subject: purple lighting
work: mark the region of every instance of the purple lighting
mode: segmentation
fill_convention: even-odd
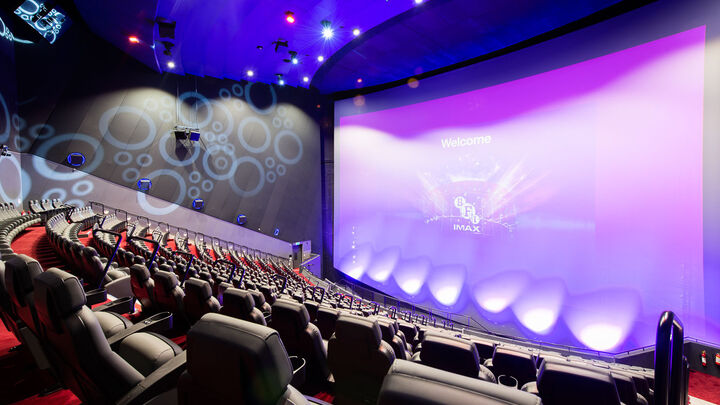
[[[462,93],[439,96],[437,78],[428,78],[415,90],[405,86],[364,96],[361,104],[346,99],[336,104],[335,153],[334,248],[335,266],[352,277],[417,304],[465,314],[514,328],[529,337],[601,350],[626,350],[653,343],[648,328],[663,310],[672,310],[684,321],[688,337],[720,340],[719,319],[706,319],[703,274],[703,118],[705,30],[702,26],[561,68]]]

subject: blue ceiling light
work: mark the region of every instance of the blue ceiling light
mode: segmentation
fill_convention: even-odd
[[[246,73],[248,77],[253,77],[254,75],[254,71],[250,69],[248,69]]]
[[[320,55],[317,58],[318,62],[322,63],[324,60],[324,56]]]
[[[361,33],[360,29],[358,28],[354,28],[352,32],[353,36],[357,36],[356,37],[360,35]]]
[[[293,64],[297,65],[299,62],[298,58],[297,57],[293,57],[291,60],[292,64]]]

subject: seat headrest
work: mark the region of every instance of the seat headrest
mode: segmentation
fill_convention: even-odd
[[[38,275],[34,280],[34,294],[35,304],[38,316],[43,324],[50,325],[58,325],[60,320],[80,310],[86,303],[86,296],[81,283],[75,276],[56,268],[51,268],[46,271]]]
[[[337,339],[347,341],[355,341],[364,342],[375,347],[381,344],[381,332],[377,320],[349,314],[341,313],[335,326],[335,335]]]
[[[380,328],[381,332],[382,340],[389,342],[391,342],[396,332],[394,328],[394,323],[390,319],[383,317],[378,317],[374,319],[376,319]]]
[[[467,340],[443,336],[436,334],[426,335],[422,343],[422,347],[420,356],[423,364],[470,377],[476,377],[479,372],[480,359],[476,348],[474,344]]]
[[[90,257],[95,256],[99,256],[98,252],[92,247],[87,246],[87,247],[82,248],[82,250],[81,252],[83,256]]]
[[[296,330],[301,330],[307,328],[310,318],[305,306],[296,302],[282,299],[278,299],[272,307],[272,316],[273,324],[279,324],[288,327],[291,325]]]
[[[156,284],[162,286],[163,290],[170,291],[180,284],[179,283],[177,276],[171,272],[158,271],[152,276],[156,283]]]
[[[257,290],[253,290],[248,287],[248,291],[253,297],[254,298],[256,307],[260,308],[266,301],[264,296],[261,292]]]
[[[247,291],[235,288],[227,288],[223,294],[223,305],[226,306],[238,309],[244,314],[249,314],[255,307],[255,302],[253,296]]]
[[[173,272],[173,271],[172,267],[167,264],[160,264],[158,267],[159,270],[169,272]]]
[[[141,264],[133,264],[130,269],[131,276],[136,278],[140,281],[143,282],[151,278],[151,274],[149,270],[145,265]]]
[[[191,295],[190,294],[194,295],[199,299],[203,301],[209,299],[212,295],[212,289],[210,285],[207,281],[194,278],[186,280],[184,287],[187,295]]]
[[[292,377],[293,370],[289,358],[277,331],[264,326],[218,314],[211,313],[203,316],[190,330],[187,337],[187,371],[197,383],[218,396],[237,399],[238,395],[248,403],[265,404],[274,403],[285,391]],[[218,363],[218,359],[223,359],[222,363]]]
[[[614,381],[608,372],[599,369],[595,370],[588,368],[575,367],[567,362],[562,363],[550,361],[544,361],[539,369],[537,387],[541,397],[549,403],[581,403],[589,405],[620,405],[620,400]]]
[[[532,361],[532,354],[528,352],[522,352],[511,348],[500,346],[496,346],[493,356],[493,365],[497,365],[498,363],[509,362],[516,362],[524,360],[527,361]]]
[[[33,279],[43,272],[42,268],[36,260],[24,254],[19,254],[8,258],[5,262],[5,285],[9,295],[16,305],[23,307],[27,305],[25,295],[32,293],[34,288]]]

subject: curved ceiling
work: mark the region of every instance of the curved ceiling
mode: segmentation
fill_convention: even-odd
[[[75,0],[75,4],[86,22],[94,32],[157,71],[276,83],[305,87],[313,86],[325,94],[386,83],[451,65],[507,47],[573,22],[617,3],[622,0],[519,0],[497,1],[463,0],[425,0],[418,3],[414,0],[275,0],[250,1],[228,0],[126,0],[122,2],[99,2],[95,0]],[[174,38],[159,28],[165,21],[175,23]],[[323,22],[333,28],[334,35],[330,40],[322,37]],[[296,21],[291,24],[286,21],[286,11],[292,12]],[[132,35],[138,37],[139,43],[130,43],[127,38]],[[297,53],[297,64],[292,63],[292,51]],[[355,28],[361,32],[358,36],[352,35]]]

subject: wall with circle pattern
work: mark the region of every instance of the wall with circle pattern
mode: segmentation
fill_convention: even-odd
[[[329,104],[325,98],[309,90],[250,82],[162,74],[152,71],[74,25],[55,45],[41,44],[16,50],[21,127],[14,146],[16,150],[38,156],[24,172],[33,182],[24,194],[29,198],[63,197],[77,203],[94,190],[94,177],[128,187],[127,193],[106,196],[105,202],[111,206],[116,199],[135,199],[146,215],[167,216],[180,207],[191,207],[194,198],[205,199],[204,213],[233,223],[239,213],[248,216],[246,227],[271,236],[278,227],[278,238],[288,241],[311,240],[316,251],[321,247],[321,177],[320,154],[321,122],[327,122],[324,106]],[[84,153],[87,162],[76,171],[57,172],[45,162],[62,163],[71,152]],[[200,128],[201,141],[177,141],[172,129],[178,125]],[[139,178],[150,178],[153,188],[146,194],[161,199],[152,201],[136,189]],[[44,63],[37,64],[38,55],[42,55]],[[40,188],[49,181],[54,187]]]

